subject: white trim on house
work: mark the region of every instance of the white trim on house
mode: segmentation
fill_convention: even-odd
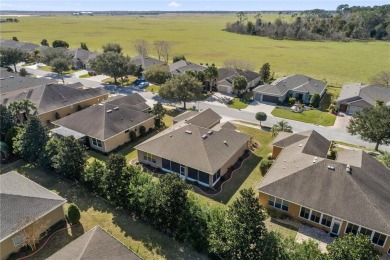
[[[370,228],[365,227],[354,223],[352,222],[346,221],[347,223],[344,230],[344,234],[348,234],[346,232],[348,225],[349,224],[351,224],[359,227],[357,232],[359,233],[362,227],[363,228],[369,230],[373,231],[372,232],[370,236],[370,239],[372,243],[376,246],[383,248],[386,244],[387,240],[389,237],[390,236],[386,234],[375,230]],[[373,238],[375,233],[377,233],[386,237],[384,242],[383,246],[381,246],[372,242]]]

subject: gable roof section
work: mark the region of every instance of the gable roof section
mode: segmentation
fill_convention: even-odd
[[[56,81],[49,79],[41,77],[42,78],[37,78],[29,76],[28,75],[24,77],[21,76],[17,73],[8,72],[4,69],[0,69],[0,91],[1,95],[5,93],[7,93],[20,90],[34,87],[41,86],[48,84],[52,84],[56,82]]]
[[[374,107],[377,100],[381,100],[384,101],[385,105],[389,106],[390,104],[390,88],[388,87],[372,85],[369,85],[362,88],[361,87],[360,93],[360,97],[365,101]]]
[[[175,117],[173,119],[174,122],[177,122],[189,119],[190,118],[191,118],[199,113],[200,112],[195,111],[191,111],[189,110],[182,113]]]
[[[231,85],[235,77],[240,75],[245,77],[247,81],[248,82],[252,81],[255,79],[260,77],[260,74],[252,71],[246,70],[241,70],[227,67],[223,67],[223,68],[218,69],[218,76],[217,80],[218,84],[222,83],[226,85],[227,81]]]
[[[210,134],[207,133],[211,130],[193,125],[184,124],[178,127],[172,126],[168,131],[164,131],[157,135],[136,146],[135,149],[152,154],[207,173],[212,175],[221,168],[250,138],[249,135],[226,129],[222,129],[218,131],[214,131]],[[207,138],[201,138],[204,134]]]
[[[166,63],[162,61],[146,56],[142,55],[140,55],[133,58],[131,58],[131,62],[137,66],[142,66],[143,69],[147,69],[154,66],[165,65]]]
[[[339,95],[337,99],[337,102],[353,98],[358,98],[362,87],[366,86],[366,84],[362,83],[349,83],[351,84],[347,84],[343,85]]]
[[[11,93],[4,94],[0,96],[0,102],[5,105],[9,105],[11,102],[16,101],[22,100],[26,98],[30,100],[36,104],[38,114],[42,114],[58,109],[62,107],[68,106],[79,103],[83,101],[87,100],[101,96],[107,95],[109,93],[103,89],[99,88],[83,88],[83,85],[80,83],[76,83],[68,85],[54,84],[35,87],[27,90],[23,90],[15,91]]]
[[[150,106],[146,104],[146,100],[140,95],[138,93],[134,93],[130,95],[128,95],[116,96],[105,101],[104,103],[111,104],[109,105],[114,105],[124,107],[141,111],[145,111],[145,110],[150,108]]]
[[[298,74],[280,78],[276,80],[271,84],[261,85],[252,91],[264,94],[268,94],[276,96],[283,96],[286,92],[290,91],[294,91],[304,93],[309,92],[310,95],[323,93],[327,85],[327,83],[319,80],[308,77],[304,75]]]
[[[235,125],[230,122],[223,122],[225,123],[221,123],[213,127],[212,130],[218,131],[223,128],[226,129],[234,131],[238,128]]]
[[[61,126],[100,140],[105,140],[110,138],[117,134],[118,134],[138,125],[147,120],[148,120],[154,117],[147,113],[138,110],[106,103],[104,104],[94,105],[78,112],[55,121],[52,123],[55,125]]]
[[[98,226],[96,226],[67,245],[51,256],[47,259],[60,259],[64,260],[81,259],[89,260],[102,259],[116,259],[120,260],[123,259],[136,260],[141,258],[111,235],[106,232],[105,230]]]
[[[356,151],[340,152],[340,156],[337,161],[330,160],[318,155],[324,152],[316,149],[312,150],[312,146],[306,149],[306,145],[298,146],[305,140],[300,140],[284,148],[260,184],[258,189],[262,192],[285,199],[294,203],[314,209],[322,212],[386,234],[390,234],[390,171],[378,161],[362,151]],[[305,139],[313,145],[325,145],[321,138],[316,137],[317,133],[311,135],[316,141],[310,141],[311,137]],[[347,164],[351,164],[352,174],[346,171]],[[336,170],[330,170],[327,166],[333,166]],[[304,153],[303,150],[309,150],[309,153]]]
[[[209,108],[199,113],[186,121],[188,122],[186,123],[201,127],[205,128],[209,128],[211,127],[218,122],[219,122],[222,117],[211,109]]]
[[[92,52],[88,50],[85,50],[80,48],[76,48],[76,49],[69,50],[66,52],[74,56],[73,57],[72,59],[77,61],[78,60],[84,62],[85,62],[91,59],[96,58],[96,56],[99,54],[96,52]]]
[[[52,192],[14,171],[12,171],[0,176],[0,221],[1,225],[0,234],[0,241],[19,231],[22,225],[26,225],[35,221],[55,209],[63,205],[66,201],[66,200]]]
[[[177,74],[182,73],[189,70],[194,71],[203,71],[208,67],[201,65],[196,64],[183,60],[181,60],[169,65],[169,69],[172,74]]]

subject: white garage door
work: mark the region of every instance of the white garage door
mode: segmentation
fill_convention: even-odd
[[[356,113],[356,112],[362,110],[360,109],[364,109],[362,107],[354,106],[348,106],[347,113],[348,114],[352,115]]]
[[[222,93],[226,93],[230,94],[231,92],[231,88],[227,86],[218,86],[218,91]]]

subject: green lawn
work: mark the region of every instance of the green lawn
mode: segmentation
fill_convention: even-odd
[[[390,60],[382,56],[389,51],[390,42],[384,41],[355,41],[349,42],[273,40],[268,38],[230,33],[223,30],[227,22],[233,22],[237,20],[234,14],[165,14],[161,15],[106,16],[102,15],[90,16],[42,16],[18,17],[19,23],[3,23],[0,29],[1,38],[10,39],[15,35],[21,41],[39,44],[44,36],[51,44],[54,39],[62,39],[69,43],[71,48],[79,47],[81,42],[85,42],[91,51],[102,51],[102,45],[111,42],[122,44],[124,54],[132,56],[137,55],[133,47],[133,39],[144,39],[150,42],[157,40],[165,40],[173,42],[171,57],[178,55],[185,55],[186,59],[195,63],[214,63],[218,66],[222,66],[225,60],[231,58],[237,58],[253,63],[257,72],[266,61],[270,63],[272,72],[275,72],[275,77],[291,74],[300,73],[318,79],[326,79],[329,84],[340,86],[348,82],[368,82],[369,77],[390,66]],[[273,21],[279,16],[275,13],[271,14],[265,13],[261,15],[264,22]],[[281,15],[282,20],[291,22],[291,15]],[[156,58],[156,52],[152,49],[149,54]],[[248,15],[249,20],[254,21],[253,15]]]
[[[325,111],[315,110],[310,110],[304,111],[300,113],[296,113],[292,112],[288,109],[274,108],[271,114],[274,116],[286,119],[289,119],[303,122],[316,124],[326,126],[331,126],[335,123],[336,116]]]
[[[320,105],[320,109],[323,111],[328,111],[328,109],[331,103],[335,101],[339,95],[341,90],[341,87],[329,86],[327,86],[325,95],[323,97],[321,100]]]
[[[241,101],[240,98],[236,97],[234,98],[230,101],[227,104],[227,105],[229,108],[242,109],[246,108],[248,105],[248,104]]]
[[[231,204],[238,196],[240,190],[251,187],[255,190],[257,186],[261,181],[262,177],[259,166],[261,159],[271,152],[271,148],[270,143],[272,139],[272,135],[268,132],[261,130],[257,128],[248,127],[240,125],[236,125],[237,129],[243,133],[252,135],[253,139],[259,143],[260,147],[252,154],[250,158],[246,160],[243,166],[239,170],[235,172],[232,180],[224,184],[222,192],[216,196],[213,197],[214,200],[225,204]]]
[[[75,239],[95,226],[99,225],[126,246],[130,248],[145,259],[208,259],[205,255],[201,254],[185,244],[180,243],[154,229],[148,224],[143,222],[126,212],[115,207],[104,200],[100,199],[88,191],[77,185],[71,183],[55,175],[29,165],[17,169],[18,171],[39,184],[63,197],[67,198],[68,202],[75,202],[80,209],[81,213],[80,224],[66,231],[62,231],[53,237],[44,248],[35,255],[28,259],[45,259]]]
[[[161,85],[156,85],[152,84],[154,85],[149,85],[149,86],[145,88],[145,91],[156,93],[158,93],[160,86]]]
[[[90,78],[91,76],[87,73],[85,74],[83,74],[78,77],[80,78]]]
[[[134,80],[136,79],[135,77],[131,76],[129,76],[127,80],[125,77],[123,83],[121,79],[122,78],[117,78],[117,83],[121,85],[122,86],[124,86],[131,85]],[[115,82],[114,78],[108,78],[101,81],[104,83],[111,84],[115,84]],[[133,79],[134,77],[135,79]]]
[[[44,71],[51,72],[52,72],[52,70],[51,66],[42,66],[44,67],[40,67],[39,69]],[[70,74],[78,71],[80,70],[72,70],[71,68],[71,70],[63,72],[64,76],[66,74]]]

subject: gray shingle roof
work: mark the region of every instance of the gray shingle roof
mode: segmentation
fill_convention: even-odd
[[[129,108],[141,111],[144,111],[150,108],[150,106],[146,104],[146,100],[140,95],[138,93],[134,93],[130,95],[119,96],[119,95],[108,99],[103,103]]]
[[[161,65],[165,65],[166,63],[162,61],[146,56],[142,55],[141,55],[131,58],[131,62],[137,66],[143,66],[141,67],[145,70],[151,67]]]
[[[169,65],[169,69],[172,74],[177,74],[182,73],[189,70],[194,71],[203,71],[208,67],[201,65],[196,64],[183,60],[181,60]]]
[[[57,259],[65,260],[82,259],[86,260],[105,259],[122,260],[120,259],[136,260],[141,258],[111,235],[109,234],[99,226],[96,226],[89,231],[85,233],[48,258],[52,260]]]
[[[201,112],[187,120],[187,123],[190,124],[201,127],[205,128],[209,128],[213,126],[214,124],[219,123],[219,122],[222,117],[211,109],[209,108]]]
[[[84,62],[85,62],[91,59],[96,58],[96,57],[98,54],[97,52],[93,52],[79,48],[75,48],[77,49],[68,50],[67,53],[71,54],[73,57],[72,59],[76,61],[78,60]]]
[[[60,119],[53,122],[54,125],[62,126],[94,138],[101,140],[105,140],[110,138],[113,136],[138,125],[147,120],[153,118],[153,115],[144,112],[119,105],[104,103],[105,104],[95,105]],[[110,110],[112,112],[106,112]]]
[[[248,82],[252,81],[255,79],[260,77],[260,74],[252,71],[246,70],[241,70],[227,67],[223,67],[223,68],[218,69],[218,76],[217,80],[218,84],[222,84],[223,82],[226,86],[226,81],[232,84],[233,81],[235,77],[240,75],[245,77],[247,81]]]
[[[218,131],[223,128],[226,129],[235,131],[238,128],[235,125],[230,122],[223,122],[225,123],[221,123],[217,125],[212,128],[213,130]]]
[[[317,160],[313,162],[315,156],[303,152],[305,146],[299,146],[303,139],[284,148],[260,184],[258,190],[268,194],[282,198],[294,203],[299,204],[380,232],[390,234],[390,171],[378,161],[367,154],[360,151],[353,155],[342,156],[335,161],[316,156]],[[346,172],[346,165],[350,163],[352,156],[355,160],[360,157],[361,167],[358,162],[351,165],[352,173]],[[327,166],[333,166],[336,170],[330,170]]]
[[[172,119],[174,120],[172,121],[177,122],[182,121],[193,117],[194,116],[198,114],[198,112],[196,111],[185,111],[185,112],[180,114]]]
[[[167,131],[163,132],[136,146],[135,149],[153,154],[155,155],[210,174],[214,174],[218,170],[250,139],[249,135],[222,128],[221,130],[212,132],[212,134],[208,134],[210,129],[199,127],[192,125],[183,124],[178,126],[174,125]],[[202,138],[203,134],[208,137]],[[191,133],[187,133],[189,130]]]
[[[22,224],[27,225],[26,221],[31,223],[57,208],[62,206],[66,201],[61,197],[14,171],[12,171],[0,176],[0,221],[1,225],[0,234],[0,241],[13,234],[18,231]]]
[[[381,100],[384,101],[385,105],[390,106],[390,88],[382,86],[370,85],[365,84],[361,83],[353,83],[351,84],[347,84],[343,86],[339,96],[336,102],[340,102],[345,100],[349,100],[349,102],[354,102],[362,100],[373,106],[374,106],[377,100]]]
[[[57,84],[45,85],[23,90],[16,91],[7,93],[0,96],[0,103],[8,106],[11,102],[16,101],[22,100],[26,98],[30,100],[36,104],[38,114],[42,114],[48,112],[67,106],[79,103],[83,101],[91,99],[97,97],[101,96],[103,97],[109,93],[103,89],[99,88],[83,88],[83,85],[80,83],[76,83],[67,85]]]
[[[272,84],[268,84],[257,87],[252,91],[256,92],[269,95],[280,96],[284,95],[288,91],[294,91],[304,93],[309,92],[310,95],[317,94],[321,94],[327,86],[327,83],[316,79],[313,79],[304,75],[298,74],[294,75],[280,78],[275,81]]]
[[[356,97],[358,97],[360,93],[360,89],[365,86],[367,85],[363,83],[350,83],[352,84],[347,84],[343,85],[343,86],[337,99],[338,102],[343,100],[350,99]]]
[[[55,81],[50,79],[44,78],[37,78],[29,76],[22,77],[17,73],[8,72],[4,69],[0,69],[0,93],[2,94],[14,91],[30,88],[32,87],[41,86],[52,83],[52,84],[57,82]]]

